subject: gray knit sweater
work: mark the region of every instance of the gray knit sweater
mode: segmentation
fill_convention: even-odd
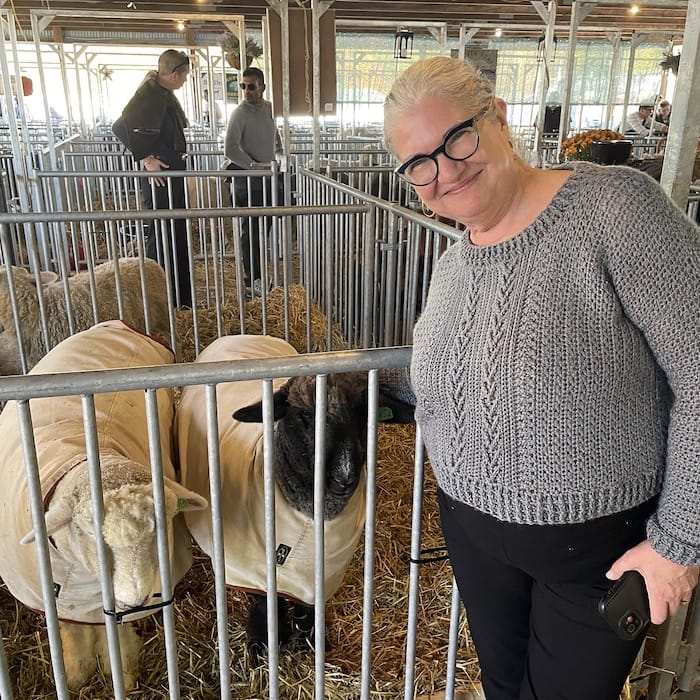
[[[264,101],[257,106],[243,101],[232,114],[227,125],[224,148],[225,156],[242,169],[252,169],[255,163],[268,163],[274,160],[276,152],[280,150],[280,139],[273,116],[270,102]]]
[[[443,255],[435,269],[425,310],[415,328],[411,380],[417,401],[416,414],[439,485],[452,498],[504,521],[526,524],[571,524],[629,509],[660,493],[659,508],[648,524],[647,535],[656,552],[683,565],[700,565],[700,230],[670,202],[651,178],[629,168],[580,163],[542,214],[517,237],[492,247],[473,247],[466,236]]]

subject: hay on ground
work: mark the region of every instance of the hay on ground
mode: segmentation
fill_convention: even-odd
[[[307,353],[307,325],[311,327],[311,345],[308,352],[349,349],[339,325],[332,323],[330,346],[327,337],[327,318],[315,303],[311,303],[310,312],[307,316],[306,291],[302,285],[290,285],[287,289],[288,303],[285,307],[285,292],[283,287],[273,288],[265,297],[267,325],[263,328],[263,300],[258,298],[245,302],[244,323],[245,332],[251,334],[262,334],[264,329],[270,335],[285,339],[285,309],[288,309],[289,336],[286,340],[300,353]],[[178,310],[176,314],[177,330],[182,348],[181,361],[188,362],[195,360],[194,343],[195,334],[192,310]],[[216,308],[197,309],[198,336],[200,340],[200,352],[218,337],[218,314]],[[241,333],[240,312],[238,303],[225,303],[220,310],[222,336]]]
[[[379,436],[376,535],[373,578],[374,587],[371,697],[376,700],[402,698],[404,678],[412,501],[414,426],[381,426]],[[176,588],[175,612],[180,686],[182,698],[208,700],[219,697],[219,678],[214,583],[210,560],[197,549],[193,566]],[[360,546],[346,575],[343,586],[327,604],[326,694],[334,700],[353,700],[360,696],[362,649],[362,606],[364,590],[364,546]],[[428,695],[444,688],[446,668],[452,576],[449,565],[444,561],[421,566],[416,672],[415,679],[416,693]],[[4,588],[0,586],[0,607],[5,646],[17,698],[55,698],[47,636],[42,619],[15,601]],[[245,642],[246,599],[240,592],[228,592],[231,696],[245,700],[268,697],[268,676],[265,668],[250,668]],[[164,636],[159,614],[137,622],[145,645],[138,687],[129,697],[156,700],[169,696]],[[284,699],[306,700],[314,697],[314,652],[282,652],[280,656],[280,696]],[[437,515],[436,488],[432,477],[427,477],[422,546],[426,548],[443,546]],[[479,676],[474,650],[467,642],[462,618],[458,671],[459,684],[466,686]],[[94,681],[77,696],[85,700],[110,696],[111,682],[98,673]]]

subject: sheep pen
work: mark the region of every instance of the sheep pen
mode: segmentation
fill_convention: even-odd
[[[381,425],[379,429],[374,589],[371,697],[378,699],[402,697],[404,684],[415,429],[413,425]],[[208,700],[220,697],[214,583],[210,559],[195,548],[195,564],[175,588],[175,610],[180,689],[182,698]],[[359,699],[361,684],[364,543],[362,538],[341,587],[326,605],[327,646],[325,683],[327,697],[337,700]],[[421,566],[415,677],[416,693],[428,695],[445,687],[452,580],[449,563],[441,561]],[[15,601],[3,586],[0,590],[0,612],[4,643],[17,698],[55,698],[47,632],[40,618]],[[247,612],[245,594],[228,590],[230,669],[233,697],[250,700],[268,697],[268,674],[266,668],[253,668],[248,662],[245,629]],[[161,619],[156,615],[135,623],[145,644],[138,686],[128,697],[154,700],[169,696],[164,635]],[[312,651],[302,654],[280,654],[280,696],[284,698],[314,698],[314,657]],[[443,544],[439,523],[435,483],[427,470],[422,529],[422,548],[440,548]],[[290,318],[294,319],[290,343],[303,353],[306,345],[305,297],[303,287],[289,289]],[[479,676],[475,652],[466,636],[462,617],[457,677],[459,687],[466,687]],[[282,292],[274,289],[267,299],[270,335],[283,335]],[[111,695],[111,680],[100,672],[76,697],[86,700]],[[326,350],[326,317],[312,305],[311,314],[313,344],[315,350]],[[203,347],[216,337],[216,314],[200,309],[200,338]],[[191,312],[177,312],[184,357],[193,352],[186,330],[191,323]],[[223,308],[224,333],[238,333],[238,306]],[[260,299],[246,305],[246,318],[252,318],[260,308]],[[342,332],[333,326],[332,349],[341,349]],[[249,332],[262,332],[260,325],[245,328]]]
[[[409,426],[380,426],[378,452],[376,541],[375,548],[372,665],[372,698],[388,700],[403,696],[408,592],[408,578],[413,480],[411,456],[415,438],[415,428]],[[214,580],[209,558],[195,548],[195,563],[175,589],[175,611],[182,698],[208,700],[219,698],[219,680]],[[326,696],[339,700],[359,699],[362,644],[362,618],[364,545],[362,539],[339,590],[326,606],[327,625]],[[444,687],[446,667],[452,578],[449,565],[444,560],[421,566],[416,672],[416,692],[428,694]],[[13,599],[3,586],[0,590],[0,606],[5,646],[18,697],[55,698],[47,635],[38,618]],[[244,594],[229,589],[228,599],[232,697],[249,700],[268,697],[267,669],[249,667],[246,644],[246,602]],[[163,627],[157,615],[135,623],[145,644],[138,686],[128,697],[152,700],[167,697],[167,673]],[[280,696],[284,698],[310,699],[314,697],[314,657],[311,651],[305,654],[282,653],[280,657]],[[428,476],[426,486],[422,544],[424,548],[442,547],[434,480]],[[457,674],[461,686],[478,677],[478,665],[471,643],[466,648],[463,621]],[[77,697],[86,700],[110,695],[112,681],[99,673],[92,684],[85,687]]]

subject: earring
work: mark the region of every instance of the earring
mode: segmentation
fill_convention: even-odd
[[[421,207],[423,214],[427,217],[431,218],[435,217],[435,212],[427,207],[424,202],[421,202]]]

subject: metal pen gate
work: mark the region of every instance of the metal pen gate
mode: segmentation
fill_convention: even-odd
[[[98,444],[91,413],[95,392],[138,390],[145,392],[147,405],[157,412],[154,402],[156,389],[202,384],[207,386],[207,405],[201,409],[214,418],[216,385],[224,382],[261,379],[269,408],[265,423],[266,440],[272,433],[271,378],[299,375],[316,375],[318,387],[324,388],[323,378],[330,373],[353,370],[369,372],[369,391],[366,528],[365,533],[363,610],[362,617],[362,665],[355,673],[354,687],[361,688],[356,697],[370,698],[372,665],[370,653],[376,634],[372,629],[373,582],[378,574],[374,551],[374,506],[375,502],[378,369],[405,366],[410,360],[410,349],[405,347],[265,360],[171,365],[146,369],[104,370],[87,375],[73,372],[57,375],[36,375],[24,378],[6,377],[0,379],[0,400],[15,399],[23,428],[28,478],[33,486],[32,508],[40,515],[44,510],[35,454],[32,449],[31,398],[82,395],[87,444]],[[406,698],[413,697],[413,668],[418,618],[418,562],[420,558],[420,524],[422,508],[422,452],[419,433],[416,442],[412,529],[410,558],[409,615],[406,624]],[[48,551],[49,544],[44,530],[36,545],[42,554],[42,576],[44,581],[46,616],[57,697],[68,698],[68,692],[65,683]],[[226,608],[226,592],[222,566],[221,539],[213,559],[216,584],[218,656],[221,698],[233,697],[229,675],[229,614]],[[168,697],[181,698],[178,678],[177,635],[171,605],[162,610],[166,625]],[[269,625],[269,698],[281,698],[275,625]],[[109,650],[113,669],[121,668],[115,616],[105,615],[105,623],[109,631]],[[314,697],[324,697],[324,645],[316,644]],[[268,502],[268,521],[267,555],[274,569],[274,500]],[[216,420],[209,419],[210,469],[218,470]],[[0,688],[3,699],[13,698],[4,652],[0,657]],[[219,505],[220,496],[215,487],[211,494],[211,505],[215,528],[220,526],[222,516]],[[269,579],[269,621],[275,620],[275,576]],[[91,475],[99,489],[99,464],[93,452],[90,462]],[[316,606],[316,621],[323,628],[324,599],[319,597]],[[157,420],[149,421],[149,441],[158,443]],[[456,625],[450,638],[451,658],[456,658]],[[119,681],[114,686],[115,698],[126,697]],[[268,470],[265,478],[266,488],[272,489],[274,475]],[[159,535],[159,547],[167,547],[167,532]],[[323,558],[317,557],[317,566],[322,574]],[[152,462],[151,468],[155,475],[161,466]],[[324,424],[320,411],[316,419],[319,426]],[[454,683],[454,672],[446,671],[447,677]],[[322,469],[322,459],[316,459],[317,467]],[[162,494],[154,500],[162,506]],[[407,455],[408,470],[413,456]],[[98,514],[95,531],[100,532]]]

